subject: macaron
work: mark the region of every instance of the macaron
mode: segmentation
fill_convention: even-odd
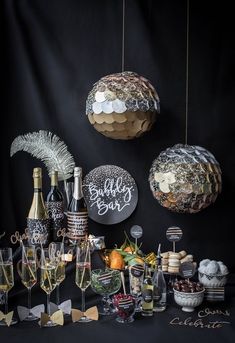
[[[193,262],[193,255],[189,254],[185,256],[187,257],[189,262]]]
[[[164,258],[164,259],[169,257],[169,252],[163,252],[162,254],[161,252],[161,257]]]
[[[181,255],[180,254],[175,252],[176,253],[173,252],[171,253],[169,253],[169,259],[181,259]]]
[[[171,267],[179,267],[180,265],[180,260],[179,259],[175,259],[171,258],[173,259],[169,259],[169,261],[168,265]]]
[[[165,258],[162,258],[162,265],[168,265],[168,262],[169,260]]]
[[[193,255],[187,255],[179,261],[182,263],[187,262],[193,262]]]
[[[168,268],[168,272],[171,273],[178,273],[179,271],[179,267],[173,267],[169,266]]]
[[[162,265],[162,270],[163,272],[167,272],[168,270],[168,265]]]
[[[179,253],[182,259],[183,258],[187,255],[187,252],[184,250],[180,251]]]

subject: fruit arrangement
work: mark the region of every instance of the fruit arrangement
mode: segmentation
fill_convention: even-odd
[[[143,265],[144,263],[143,254],[140,249],[141,245],[141,243],[138,247],[134,242],[129,239],[129,238],[125,231],[125,238],[124,243],[119,247],[121,248],[116,247],[113,249],[106,249],[105,254],[105,260],[106,266],[112,269],[124,270],[124,269],[134,265],[139,264]]]

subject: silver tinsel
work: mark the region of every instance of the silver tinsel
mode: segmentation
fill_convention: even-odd
[[[195,213],[205,208],[215,201],[222,188],[221,171],[219,164],[211,153],[202,147],[196,146],[178,144],[160,153],[157,159],[153,161],[149,177],[150,187],[154,196],[161,205],[175,212],[186,213]]]
[[[133,72],[123,72],[105,76],[95,83],[93,88],[88,95],[86,103],[86,113],[91,124],[94,125],[95,129],[108,137],[116,139],[131,139],[137,137],[150,130],[155,120],[155,113],[160,111],[160,103],[158,95],[155,89],[147,79]]]

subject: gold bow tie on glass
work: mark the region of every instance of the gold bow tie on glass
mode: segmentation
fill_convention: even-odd
[[[96,320],[97,321],[99,316],[98,314],[98,310],[96,306],[94,306],[83,312],[77,309],[72,309],[72,321],[74,322],[78,321],[84,316],[92,320]]]
[[[58,310],[50,316],[46,313],[42,313],[41,315],[41,319],[39,323],[41,327],[45,326],[49,321],[51,321],[56,324],[63,326],[64,324],[64,319],[63,312],[62,310]]]
[[[30,313],[32,313],[35,317],[40,318],[42,312],[43,313],[45,310],[45,306],[42,304],[34,307],[29,310],[28,308],[21,306],[17,306],[18,315],[20,320],[21,321],[22,321],[26,318],[27,318]]]
[[[6,314],[6,315],[2,312],[0,310],[0,322],[1,320],[5,320],[5,321],[8,327],[9,326],[10,326],[12,321],[13,315],[14,312],[12,311]]]

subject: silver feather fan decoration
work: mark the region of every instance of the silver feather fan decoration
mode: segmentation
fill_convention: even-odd
[[[75,163],[73,157],[69,152],[65,143],[56,135],[48,131],[41,130],[38,132],[34,132],[19,136],[15,138],[11,145],[10,154],[11,158],[17,151],[24,151],[29,153],[33,156],[41,160],[45,165],[50,176],[52,170],[58,170],[58,177],[59,181],[66,180],[72,176]]]

